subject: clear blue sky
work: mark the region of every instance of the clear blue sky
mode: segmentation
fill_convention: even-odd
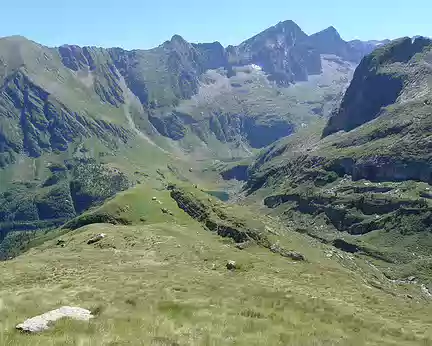
[[[306,0],[248,0],[220,0],[216,1],[196,0],[76,0],[69,1],[55,0],[1,0],[0,36],[21,35],[46,45],[55,46],[65,43],[84,45],[94,45],[106,47],[117,46],[128,48],[150,48],[158,45],[176,33],[193,42],[212,42],[218,40],[224,45],[239,43],[268,27],[287,19],[294,20],[306,33],[310,34],[332,25],[336,28],[344,39],[377,39],[419,35],[432,36],[432,0],[426,0]]]

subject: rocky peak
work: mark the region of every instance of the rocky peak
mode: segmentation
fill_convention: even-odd
[[[308,40],[308,44],[315,48],[320,54],[333,54],[341,57],[346,60],[355,62],[359,62],[362,56],[360,56],[350,44],[343,40],[337,30],[332,26],[331,26],[317,33],[310,36]]]
[[[245,41],[236,47],[228,47],[227,51],[228,53],[230,62],[235,65],[240,65],[255,64],[261,67],[268,74],[270,79],[275,81],[280,85],[288,85],[294,82],[307,79],[308,74],[320,73],[321,69],[321,63],[320,56],[312,49],[304,44],[308,37],[294,21],[283,21]]]
[[[294,21],[290,20],[286,20],[286,21],[279,22],[278,24],[271,28],[270,27],[270,31],[279,31],[283,33],[293,33],[299,36],[303,37],[307,36],[302,30]]]
[[[177,34],[174,34],[171,39],[170,41],[173,43],[174,42],[187,43],[187,41],[181,36]]]
[[[169,41],[165,42],[165,46],[174,47],[172,48],[179,49],[186,49],[190,48],[191,44],[188,42],[181,36],[177,34],[176,34],[172,36],[172,37]]]
[[[242,43],[239,47],[243,47],[247,49],[249,47],[253,50],[259,50],[263,48],[287,48],[292,46],[302,40],[306,40],[307,36],[301,29],[297,24],[290,20],[281,22],[274,26],[267,29]]]
[[[335,27],[331,26],[311,36],[319,37],[329,40],[342,40],[342,39],[339,33],[336,29]]]

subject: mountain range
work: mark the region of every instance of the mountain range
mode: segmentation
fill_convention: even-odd
[[[243,158],[319,118],[325,117],[339,101],[357,63],[379,43],[373,42],[344,42],[333,27],[308,37],[293,21],[286,21],[266,30],[237,46],[224,48],[220,43],[190,44],[177,34],[155,49],[126,51],[120,48],[107,49],[66,45],[51,49],[20,37],[0,38],[0,136],[1,140],[0,153],[2,204],[1,221],[5,232],[9,229],[23,229],[60,224],[133,183],[136,179],[119,175],[124,169],[120,165],[102,179],[107,185],[96,190],[92,181],[83,184],[83,175],[91,172],[93,178],[102,171],[101,164],[113,164],[114,159],[107,159],[104,155],[114,156],[118,148],[141,147],[151,155],[160,157],[162,162],[176,158],[182,161]],[[121,155],[131,156],[131,151]]]
[[[29,124],[23,121],[19,135],[12,136],[6,128],[1,135],[6,145],[2,150],[4,162],[11,160],[13,155],[22,151],[36,157],[43,151],[63,148],[82,131],[84,135],[96,135],[100,126],[110,128],[105,132],[126,137],[131,124],[147,135],[159,134],[175,140],[183,139],[189,131],[202,142],[215,138],[219,141],[234,142],[223,122],[241,114],[239,127],[233,135],[241,137],[240,142],[253,147],[262,147],[281,137],[273,125],[278,125],[283,135],[295,125],[278,106],[287,102],[288,95],[278,91],[277,86],[309,81],[309,76],[323,75],[330,65],[340,73],[332,77],[344,80],[363,56],[375,48],[377,42],[344,42],[333,27],[308,37],[293,21],[282,22],[235,47],[231,46],[225,49],[217,42],[209,44],[191,44],[176,35],[155,49],[126,51],[119,48],[106,49],[65,45],[58,48],[48,48],[19,37],[2,38],[0,42],[1,60],[2,108],[8,119],[2,118],[7,127],[13,127],[22,111],[30,113]],[[269,125],[273,126],[265,143],[255,143],[254,130],[267,130],[266,122],[260,118],[270,118],[268,113],[273,113]],[[50,110],[62,110],[64,115],[57,127],[67,126],[65,130],[49,128]],[[269,99],[263,110],[255,113],[250,99],[260,97]],[[323,100],[317,100],[314,112],[321,114],[320,106],[330,101],[336,90],[330,90]],[[240,71],[246,66],[257,66],[260,71]],[[337,59],[323,59],[323,54],[336,55]],[[205,114],[196,113],[201,106]],[[255,87],[266,90],[256,92]],[[328,85],[322,85],[325,93]]]
[[[16,269],[34,285],[28,292],[33,296],[40,287],[49,287],[58,301],[96,304],[97,327],[85,332],[94,344],[114,344],[120,335],[131,342],[138,336],[149,344],[227,344],[215,335],[230,335],[242,344],[335,344],[427,344],[431,340],[427,330],[432,284],[432,164],[431,149],[432,117],[432,40],[421,36],[394,40],[344,41],[333,26],[309,36],[293,21],[283,21],[236,46],[223,47],[219,42],[191,44],[178,35],[150,50],[69,46],[50,48],[17,36],[0,38],[0,257],[5,283],[0,302],[19,307],[17,314],[4,317],[12,324],[27,311],[23,304],[10,300],[10,293],[28,286],[15,280]],[[114,319],[123,326],[136,318],[136,325],[150,324],[161,317],[161,331],[139,327],[131,334],[103,324]],[[64,342],[61,334],[46,334],[41,336],[41,342]],[[7,330],[6,341],[24,344],[29,341]],[[84,278],[90,282],[83,295],[78,294],[77,281]],[[179,335],[177,323],[194,332]],[[107,340],[99,341],[100,330],[109,330]],[[290,322],[298,334],[282,332]],[[86,240],[96,234],[103,234],[95,244]],[[304,328],[314,320],[314,336]],[[204,320],[210,335],[197,327]],[[36,278],[31,265],[45,273]],[[120,311],[128,311],[128,319],[115,315]],[[132,283],[118,287],[119,278]],[[40,306],[51,306],[46,295]],[[413,327],[410,331],[402,327],[411,320]],[[106,295],[121,290],[121,298]],[[76,327],[65,324],[65,334]],[[138,311],[150,311],[146,318]],[[136,293],[149,294],[145,300]]]

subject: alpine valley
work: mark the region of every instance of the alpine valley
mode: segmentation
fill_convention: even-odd
[[[0,345],[432,345],[432,70],[432,40],[421,36],[394,40],[344,41],[333,26],[309,36],[293,21],[284,21],[235,46],[224,47],[219,43],[189,43],[178,35],[150,50],[69,46],[47,47],[18,36],[0,38],[0,293]],[[14,330],[18,322],[64,305],[86,307],[94,317],[88,322],[63,319],[42,333],[31,335]]]

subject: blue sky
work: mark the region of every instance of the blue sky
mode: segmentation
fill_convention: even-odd
[[[216,1],[196,0],[161,0],[157,1],[135,0],[77,0],[71,1],[51,0],[1,0],[0,37],[18,34],[49,46],[57,46],[64,43],[101,46],[105,47],[118,46],[126,48],[150,48],[158,45],[176,33],[193,42],[212,42],[218,40],[224,45],[237,44],[279,21],[290,19],[295,21],[306,33],[310,34],[332,25],[336,28],[344,39],[377,39],[419,35],[432,36],[432,1],[428,0],[363,0],[359,1],[345,0],[266,0],[220,0]]]

